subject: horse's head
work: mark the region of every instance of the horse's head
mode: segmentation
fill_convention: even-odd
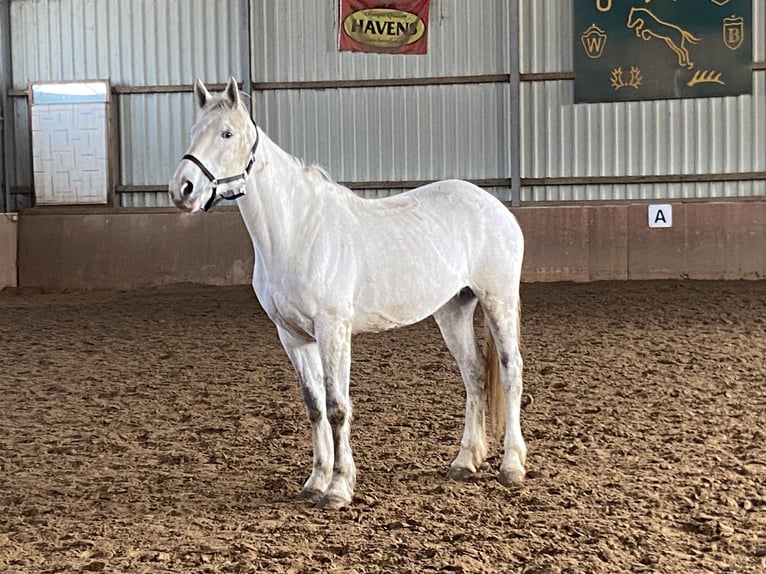
[[[191,134],[191,144],[178,166],[169,183],[169,195],[175,205],[180,209],[187,211],[207,210],[223,199],[233,199],[244,194],[245,182],[251,170],[258,141],[258,133],[246,107],[242,102],[236,80],[231,78],[223,94],[211,95],[199,79],[194,85],[195,100],[199,108],[199,115]]]

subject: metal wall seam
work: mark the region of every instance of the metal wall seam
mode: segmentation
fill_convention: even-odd
[[[14,199],[11,195],[10,182],[12,178],[13,162],[9,161],[11,154],[10,150],[15,146],[13,132],[14,124],[12,120],[12,103],[7,96],[7,91],[11,84],[10,71],[10,6],[8,0],[3,0],[0,5],[0,138],[0,213],[5,212],[15,211],[17,207]]]
[[[508,142],[508,157],[511,183],[510,188],[510,197],[502,197],[502,199],[510,202],[515,208],[521,204],[521,164],[520,160],[521,134],[521,125],[520,121],[521,105],[520,93],[521,89],[520,70],[520,46],[519,35],[520,29],[519,18],[520,12],[518,2],[511,2],[508,17],[508,29],[506,36],[509,70],[508,129],[506,135]]]

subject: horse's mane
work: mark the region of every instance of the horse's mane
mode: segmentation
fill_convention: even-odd
[[[299,158],[294,158],[298,164],[302,167],[303,170],[307,175],[320,178],[326,181],[331,183],[335,183],[325,168],[317,164],[307,164]]]

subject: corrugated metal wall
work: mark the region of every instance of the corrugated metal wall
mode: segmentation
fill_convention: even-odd
[[[332,1],[280,0],[253,0],[253,29],[252,72],[255,89],[256,118],[273,139],[291,153],[325,166],[335,179],[349,183],[380,182],[380,188],[361,193],[378,196],[399,192],[385,187],[385,182],[409,182],[455,177],[480,180],[509,178],[511,149],[508,138],[509,108],[508,84],[494,77],[508,73],[508,1],[498,0],[468,3],[460,0],[438,0],[432,3],[428,54],[420,57],[342,52],[337,51],[338,3]],[[353,82],[456,77],[472,77],[469,83],[430,85],[360,86]],[[312,89],[308,82],[338,82],[334,88]],[[507,199],[508,190],[494,190]]]
[[[209,82],[226,82],[231,74],[245,78],[248,65],[247,26],[241,23],[246,2],[222,0],[11,0],[11,15],[13,89],[25,90],[29,80],[55,81],[60,80],[109,79],[116,90],[113,132],[117,137],[118,186],[163,185],[188,143],[188,134],[194,115],[191,96],[186,92],[156,93],[158,88],[192,84],[198,76]],[[17,167],[15,187],[31,187],[27,99],[16,96],[14,129],[18,143],[13,161]],[[163,206],[169,204],[165,192],[121,194],[122,206]]]
[[[266,114],[256,112],[262,126],[277,143],[295,155],[325,166],[336,180],[351,182],[394,182],[439,179],[454,177],[469,179],[502,178],[509,173],[509,151],[505,136],[508,87],[501,84],[480,84],[476,85],[333,89],[329,90],[280,90],[263,92],[255,96],[256,109],[268,110]]]
[[[164,185],[187,144],[195,109],[188,88],[198,76],[209,83],[224,83],[231,74],[253,84],[254,113],[261,126],[284,148],[310,162],[324,164],[335,179],[353,184],[364,196],[382,196],[398,192],[409,183],[456,176],[482,181],[500,197],[510,199],[510,182],[521,180],[521,203],[766,196],[765,176],[738,181],[699,181],[698,174],[766,173],[766,5],[766,0],[753,0],[754,61],[762,63],[754,73],[754,95],[743,97],[573,105],[572,58],[572,2],[553,0],[489,0],[432,0],[428,56],[404,56],[337,52],[338,0],[10,0],[12,71],[10,115],[14,145],[8,148],[11,188],[31,188],[28,110],[24,93],[28,81],[109,78],[115,90],[114,119],[120,205],[130,207],[168,206]],[[29,205],[29,195],[13,195],[6,210]]]
[[[341,52],[337,51],[338,15],[338,0],[252,0],[253,51],[253,80],[257,82],[421,78],[508,73],[508,0],[483,0],[476,2],[461,0],[432,0],[430,20],[428,55],[410,56]]]
[[[676,179],[667,176],[766,172],[766,71],[754,72],[753,96],[574,105],[573,80],[522,81],[521,95],[521,181],[543,179],[540,185],[524,185],[520,199],[525,203],[544,201],[567,202],[592,200],[689,199],[700,198],[766,196],[766,180],[700,182],[689,176],[689,182],[591,182],[578,185],[545,181],[550,179],[653,176],[644,179]],[[520,65],[522,74],[564,73],[572,70],[572,3],[558,0],[520,0]],[[754,0],[754,61],[763,62],[766,39],[766,1]]]

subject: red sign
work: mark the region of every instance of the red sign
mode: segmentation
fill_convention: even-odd
[[[430,0],[340,0],[339,50],[399,54],[425,54],[427,50],[427,35]]]

